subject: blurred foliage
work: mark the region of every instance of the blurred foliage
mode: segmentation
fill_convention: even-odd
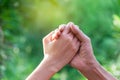
[[[40,62],[42,60],[43,56],[42,38],[48,33],[58,27],[59,24],[68,23],[66,22],[72,21],[76,24],[79,25],[82,30],[91,38],[95,54],[98,61],[109,71],[115,76],[119,79],[120,79],[120,62],[119,64],[120,58],[120,5],[120,0],[0,0],[0,80],[24,80]],[[55,75],[53,77],[51,80],[87,80],[81,75],[74,69],[69,66],[66,66],[59,72]]]
[[[114,72],[112,73],[118,77],[118,79],[120,79],[120,75],[119,77],[120,71],[119,73],[120,69],[120,63],[119,65],[120,57],[120,44],[119,46],[120,42],[120,16],[114,15],[113,16],[113,20],[114,18],[113,22],[114,26],[113,29],[114,31],[113,35],[116,40],[117,46],[115,53],[116,55],[116,59],[114,64],[112,64],[112,68],[111,68]]]

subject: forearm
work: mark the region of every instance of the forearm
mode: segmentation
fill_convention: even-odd
[[[54,69],[55,68],[52,68],[51,64],[47,64],[49,63],[45,60],[43,60],[34,71],[30,74],[26,80],[48,80],[56,73]]]
[[[86,68],[86,70],[78,70],[89,80],[116,80],[111,74],[106,71],[105,70],[100,64],[96,62],[96,63],[89,66],[89,64]]]

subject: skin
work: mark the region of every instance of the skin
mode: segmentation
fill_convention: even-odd
[[[68,64],[75,55],[79,48],[80,44],[77,38],[72,35],[72,33],[70,33],[70,28],[66,27],[63,25],[61,25],[61,30],[56,29],[54,32],[52,32],[46,36],[43,40],[44,54],[44,59],[42,61],[34,71],[30,74],[26,80],[48,80],[57,72],[61,69],[67,64]],[[64,28],[64,32],[62,29],[62,28]]]
[[[89,80],[116,80],[114,77],[103,68],[102,67],[96,59],[94,55],[92,47],[90,38],[86,35],[79,29],[77,25],[74,25],[74,24],[70,22],[71,23],[68,23],[70,30],[71,28],[71,33],[75,36],[73,37],[77,37],[80,43],[80,48],[79,50],[73,58],[71,62],[70,61],[70,65],[78,70]],[[61,29],[60,27],[59,31]]]
[[[44,54],[44,59],[42,61],[34,71],[30,74],[26,80],[48,80],[57,72],[61,69],[67,64],[70,63],[70,65],[78,70],[89,80],[117,80],[114,77],[103,68],[102,67],[96,59],[94,55],[92,47],[90,38],[83,33],[77,26],[72,23],[68,23],[67,25],[60,25],[60,27],[53,32],[52,32],[46,36],[43,40]]]

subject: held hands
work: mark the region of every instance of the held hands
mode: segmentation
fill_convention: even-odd
[[[70,32],[73,36],[73,37],[77,38],[80,45],[79,49],[76,50],[78,50],[77,52],[70,62],[70,65],[78,70],[89,80],[116,80],[113,76],[106,71],[105,70],[98,62],[95,57],[93,53],[93,51],[90,38],[83,33],[77,26],[77,25],[72,24],[74,23],[68,23],[67,28],[68,26],[68,31],[70,28],[70,30],[69,34]],[[53,36],[54,38],[52,39],[54,39],[57,40],[55,39],[60,40],[58,39],[62,34],[61,32],[61,34],[54,36]],[[63,28],[59,28],[59,31],[63,30]],[[77,45],[72,45],[74,46],[78,45],[76,44]],[[74,43],[74,41],[71,42]],[[78,48],[77,46],[76,48]]]
[[[70,63],[71,66],[81,71],[85,69],[87,68],[85,67],[87,67],[94,64],[96,61],[95,57],[94,57],[92,48],[90,38],[83,33],[77,26],[78,25],[74,25],[73,23],[68,23],[67,26],[67,28],[73,37],[77,38],[80,45],[80,47],[76,47],[76,48],[80,48],[78,52],[76,53],[75,54],[75,55],[72,59]],[[60,28],[58,28],[60,29],[55,32],[57,33],[58,31],[59,35],[55,34],[54,33],[53,39],[55,40],[59,40],[58,37],[59,37],[64,33],[61,32],[60,34],[59,31],[63,31],[65,29],[62,27]],[[74,46],[78,45],[76,44],[77,45],[72,45]],[[74,43],[74,41],[71,42]]]
[[[54,31],[53,31],[47,35],[47,36],[43,38],[44,58],[38,66],[30,75],[26,80],[48,80],[57,72],[67,64],[69,63],[70,65],[78,70],[89,80],[116,80],[115,78],[102,68],[100,64],[97,61],[93,53],[91,42],[89,37],[84,34],[77,26],[72,23],[68,23],[67,25],[60,25],[59,28]]]
[[[54,66],[55,73],[56,72],[60,70],[60,69],[70,62],[73,57],[74,57],[77,52],[79,48],[80,44],[79,40],[75,37],[74,36],[71,32],[70,29],[69,24],[68,26],[62,25],[61,25],[58,30],[57,30],[54,32],[52,32],[46,36],[43,40],[44,54],[44,60],[46,60],[50,62],[47,64],[52,64],[50,65]]]
[[[80,43],[78,39],[71,33],[69,25],[65,26],[67,25],[62,25],[58,28],[60,29],[57,29],[53,32],[49,33],[44,39],[43,37],[43,42],[44,54],[44,58],[35,70],[28,76],[26,80],[48,80],[57,72],[63,67],[70,62],[75,55],[79,49]]]

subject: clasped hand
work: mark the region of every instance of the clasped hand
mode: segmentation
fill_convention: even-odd
[[[70,65],[78,70],[89,80],[116,80],[115,78],[106,71],[102,67],[96,59],[93,53],[93,51],[90,38],[83,33],[77,26],[70,22],[66,25],[61,25],[55,30],[51,32],[45,37],[44,36],[43,40],[44,58],[43,59],[35,70],[30,74],[26,80],[48,80],[57,72],[63,68],[66,64],[70,64]]]

